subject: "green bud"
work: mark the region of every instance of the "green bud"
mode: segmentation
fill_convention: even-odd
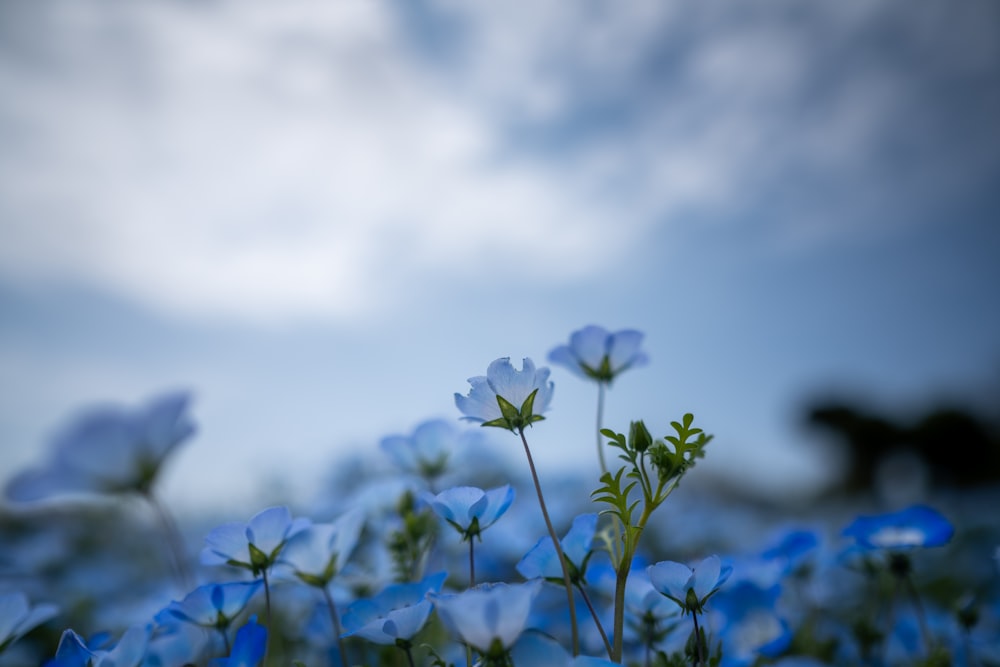
[[[629,442],[630,448],[639,453],[644,453],[651,445],[653,441],[652,436],[641,420],[635,422],[631,422],[629,433]]]

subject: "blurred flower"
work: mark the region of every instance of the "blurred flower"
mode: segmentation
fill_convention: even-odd
[[[948,520],[934,509],[925,506],[917,505],[895,512],[872,516],[859,516],[843,532],[844,536],[853,537],[861,548],[870,549],[906,550],[918,547],[930,547],[943,545],[949,542],[954,532],[954,528]]]
[[[53,604],[41,603],[32,608],[26,595],[20,592],[13,592],[0,594],[0,653],[32,629],[50,619],[59,613],[59,607]]]
[[[71,423],[53,442],[53,459],[43,468],[26,470],[12,479],[5,490],[9,499],[17,501],[31,501],[68,493],[98,493],[149,492],[167,456],[180,444],[194,433],[195,428],[186,413],[191,396],[186,393],[173,393],[158,397],[142,408],[135,410],[107,408],[87,412]]]
[[[324,588],[341,570],[356,546],[364,524],[365,518],[362,510],[354,509],[343,514],[334,522],[313,524],[290,537],[281,553],[280,562],[290,567],[293,572],[300,580],[309,585]]]
[[[511,651],[512,662],[519,667],[616,667],[620,664],[603,658],[581,655],[574,658],[568,653],[564,647],[551,637],[540,633],[524,633],[517,641]]]
[[[612,333],[600,326],[590,325],[571,334],[569,345],[562,345],[555,348],[549,353],[548,360],[553,363],[562,365],[581,377],[609,384],[620,373],[630,368],[642,366],[648,364],[648,356],[639,349],[643,336],[641,332],[634,330],[624,330]]]
[[[250,617],[249,622],[237,630],[233,645],[228,657],[215,659],[210,662],[211,667],[256,667],[262,660],[266,652],[267,640],[267,628],[258,624],[255,615]]]
[[[389,585],[375,596],[354,601],[346,610],[343,617],[344,637],[356,635],[378,644],[388,645],[397,644],[397,640],[409,640],[425,625],[433,605],[427,594],[439,591],[447,576],[445,571],[428,576],[416,583]]]
[[[598,518],[596,513],[578,515],[573,521],[570,529],[560,542],[563,553],[570,566],[570,577],[575,585],[583,581],[596,529]],[[562,570],[552,540],[547,536],[540,539],[516,566],[517,571],[527,579],[539,578],[556,579],[562,584]]]
[[[143,660],[151,634],[151,628],[147,626],[131,626],[112,649],[93,649],[72,629],[65,630],[62,635],[54,658],[45,663],[45,667],[138,667]]]
[[[468,397],[455,393],[455,403],[467,420],[481,422],[483,426],[495,426],[519,432],[526,426],[543,419],[541,413],[547,411],[555,385],[548,380],[550,372],[548,368],[536,369],[530,358],[523,359],[522,371],[515,370],[507,356],[494,361],[488,366],[487,375],[468,378],[471,388]]]
[[[437,595],[430,596],[435,603],[438,615],[444,624],[463,641],[484,654],[491,655],[508,651],[524,630],[530,613],[532,603],[541,588],[542,581],[537,579],[521,584],[492,583],[479,585],[457,594]]]
[[[467,431],[457,429],[452,423],[444,420],[431,420],[419,424],[411,436],[395,435],[385,437],[380,443],[381,449],[387,453],[399,467],[408,472],[414,473],[429,480],[439,477],[446,471],[451,452],[460,446],[461,442],[467,438]]]
[[[509,508],[515,496],[515,490],[509,484],[486,491],[475,487],[465,486],[451,488],[434,495],[426,493],[421,497],[440,517],[444,519],[462,535],[463,540],[468,540],[474,537],[481,537],[481,533],[499,519]]]
[[[659,562],[649,567],[647,571],[652,585],[661,594],[678,604],[684,612],[701,613],[707,599],[723,585],[733,572],[730,566],[723,567],[718,556],[712,555],[697,563],[693,568],[681,563],[670,561]]]
[[[176,620],[208,628],[224,630],[229,627],[234,618],[243,611],[262,585],[262,581],[256,580],[249,582],[234,582],[202,585],[189,593],[183,600],[172,602],[154,617],[157,623],[167,625]]]
[[[206,545],[201,554],[201,562],[206,565],[230,565],[248,569],[256,576],[270,568],[277,560],[286,543],[289,539],[309,526],[312,522],[304,517],[293,520],[287,507],[279,506],[266,509],[253,516],[248,523],[232,522],[223,524],[212,530],[206,538]]]

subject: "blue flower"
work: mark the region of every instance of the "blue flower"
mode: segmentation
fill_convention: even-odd
[[[692,567],[674,561],[662,561],[650,566],[647,570],[651,584],[658,592],[679,605],[684,613],[690,612],[701,613],[707,599],[719,589],[732,574],[732,568],[728,566],[723,567],[718,556],[713,555],[704,559]]]
[[[954,533],[954,527],[944,516],[929,507],[918,505],[900,511],[873,516],[859,516],[842,532],[846,536],[853,537],[861,548],[872,550],[884,549],[889,550],[907,550],[917,547],[930,547],[943,545],[949,542]]]
[[[471,388],[468,397],[455,393],[455,404],[467,420],[479,422],[484,426],[494,426],[508,429],[514,432],[521,432],[524,427],[542,419],[542,413],[547,411],[555,385],[548,379],[550,372],[548,368],[536,369],[530,358],[523,359],[522,371],[515,370],[507,356],[494,361],[488,366],[487,375],[468,378]]]
[[[465,541],[475,537],[481,537],[481,533],[499,519],[511,505],[515,496],[515,490],[509,484],[486,491],[475,487],[465,486],[454,487],[435,495],[424,493],[421,497],[440,517],[444,519],[460,533]]]
[[[562,550],[570,566],[570,576],[573,583],[579,583],[583,581],[588,561],[592,552],[592,546],[598,519],[597,513],[578,515],[573,521],[570,529],[560,542]],[[556,579],[562,585],[562,570],[552,540],[546,535],[538,541],[516,566],[517,571],[527,579],[539,578]]]
[[[427,594],[439,591],[447,576],[446,571],[429,576],[417,583],[389,585],[373,597],[354,601],[346,610],[343,617],[344,637],[356,635],[378,644],[388,645],[399,644],[397,640],[408,641],[425,625],[433,606]]]
[[[267,628],[258,624],[255,615],[250,617],[249,621],[237,631],[229,656],[224,658],[217,658],[211,661],[211,667],[255,667],[260,664],[266,652],[267,640]]]
[[[482,584],[456,594],[430,596],[435,603],[438,615],[446,626],[463,641],[484,654],[495,655],[509,650],[524,630],[528,620],[531,606],[541,587],[542,581],[537,579],[521,584],[508,584],[504,583]]]
[[[648,356],[639,349],[644,335],[637,330],[624,330],[612,333],[600,326],[590,325],[571,334],[569,345],[562,345],[555,348],[550,352],[548,358],[550,362],[562,365],[581,377],[608,384],[619,374],[630,368],[642,366],[648,364]]]
[[[151,626],[132,626],[124,634],[112,649],[93,649],[72,629],[65,630],[62,635],[54,658],[45,663],[45,667],[138,667],[144,658],[151,634]]]
[[[232,621],[248,604],[261,587],[262,581],[257,580],[249,582],[235,582],[202,585],[189,593],[183,600],[171,602],[168,606],[156,615],[155,619],[159,624],[167,625],[173,620],[178,620],[207,628],[222,629],[228,628]]]
[[[253,516],[248,523],[234,522],[225,523],[212,530],[206,538],[206,545],[201,554],[201,562],[206,565],[221,565],[226,564],[248,569],[256,576],[269,569],[277,560],[287,541],[296,534],[308,527],[311,523],[309,519],[301,518],[293,520],[287,508],[279,506],[266,509]]]
[[[450,455],[468,436],[467,431],[460,431],[450,422],[443,420],[431,420],[419,424],[411,436],[395,435],[385,437],[380,443],[381,449],[387,453],[399,467],[408,472],[417,474],[428,479],[434,479],[440,476],[446,471]]]
[[[70,424],[54,439],[52,460],[44,467],[25,471],[13,478],[6,488],[8,498],[17,501],[31,501],[69,493],[117,493],[130,492],[149,493],[166,457],[194,433],[195,428],[186,413],[191,397],[186,393],[174,393],[158,397],[145,406],[136,410],[108,408],[87,412]]]
[[[20,592],[13,592],[0,594],[0,653],[32,629],[50,619],[60,612],[56,605],[43,603],[32,607],[26,595]]]
[[[359,510],[353,510],[345,513],[333,522],[313,524],[292,536],[281,553],[280,561],[291,568],[294,574],[304,583],[321,588],[326,586],[341,570],[353,551],[359,539],[365,520],[364,514]]]

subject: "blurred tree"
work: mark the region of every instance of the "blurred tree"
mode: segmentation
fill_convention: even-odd
[[[844,491],[870,490],[875,487],[879,468],[893,456],[914,455],[925,464],[931,486],[966,487],[1000,482],[1000,429],[997,424],[964,408],[947,405],[935,406],[910,420],[896,418],[865,409],[847,401],[832,400],[817,403],[807,410],[807,422],[812,427],[832,432],[847,451],[847,464],[841,484]]]

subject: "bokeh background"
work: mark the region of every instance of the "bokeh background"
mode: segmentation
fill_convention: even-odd
[[[549,350],[585,324],[644,330],[651,365],[622,375],[609,394],[605,424],[620,431],[640,417],[659,435],[686,410],[717,437],[698,475],[755,494],[792,498],[826,489],[845,466],[827,431],[808,426],[815,406],[839,403],[906,422],[944,405],[961,407],[993,427],[1000,402],[1000,6],[992,0],[726,3],[632,2],[292,1],[1,1],[0,21],[0,480],[44,460],[50,437],[81,408],[104,403],[135,405],[166,389],[191,388],[201,433],[168,464],[161,491],[180,515],[210,508],[246,519],[266,495],[300,500],[328,492],[341,460],[377,454],[377,441],[433,417],[459,418],[452,395],[500,355],[542,363]],[[552,412],[529,434],[543,475],[593,470],[593,388],[558,367]],[[517,442],[498,433],[498,449],[520,459]]]

